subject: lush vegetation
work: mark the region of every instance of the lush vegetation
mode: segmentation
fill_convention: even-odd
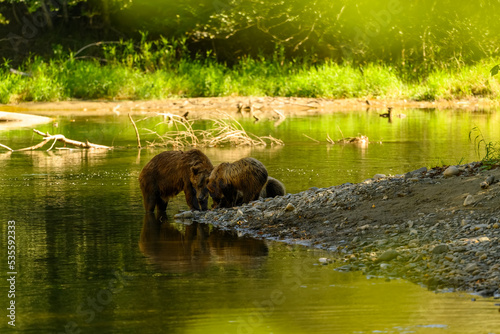
[[[312,65],[306,62],[286,61],[278,55],[272,60],[247,58],[229,67],[211,58],[192,59],[188,58],[170,59],[167,52],[149,54],[143,50],[116,57],[116,48],[124,45],[107,46],[106,59],[78,59],[74,55],[46,61],[39,57],[30,58],[19,69],[23,72],[12,73],[8,64],[0,71],[0,102],[13,103],[24,101],[52,101],[72,99],[162,99],[172,97],[226,96],[285,96],[343,98],[370,98],[374,97],[391,98],[403,98],[419,100],[456,99],[478,96],[493,98],[500,98],[500,86],[496,78],[490,76],[489,71],[495,61],[485,61],[472,65],[466,65],[456,70],[435,70],[428,74],[425,81],[405,81],[392,66],[369,64],[362,68],[338,64],[330,61]]]
[[[0,45],[0,55],[4,60],[0,75],[0,102],[76,99],[147,99],[151,98],[242,95],[301,96],[340,98],[347,97],[389,97],[425,100],[463,98],[475,96],[499,98],[498,80],[489,76],[489,70],[499,61],[500,23],[494,15],[500,8],[498,0],[458,1],[345,0],[341,1],[317,0],[258,1],[254,0],[187,0],[182,2],[167,0],[13,0],[0,2],[3,39]],[[12,72],[12,68],[25,73]]]

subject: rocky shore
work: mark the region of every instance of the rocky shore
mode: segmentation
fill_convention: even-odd
[[[210,223],[218,227],[236,230],[239,234],[326,249],[332,252],[331,259],[321,258],[320,262],[334,266],[343,271],[361,270],[366,275],[384,276],[388,278],[399,277],[424,285],[433,290],[455,290],[476,292],[483,296],[500,296],[500,182],[500,168],[487,169],[479,162],[464,165],[430,169],[424,168],[402,175],[388,176],[379,174],[359,184],[344,184],[321,189],[313,188],[303,192],[270,199],[262,199],[237,208],[179,214],[178,218],[189,216],[196,221]]]

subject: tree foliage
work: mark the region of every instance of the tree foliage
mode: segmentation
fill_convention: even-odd
[[[54,44],[60,44],[73,49],[102,39],[141,39],[139,32],[149,32],[149,38],[181,38],[186,40],[193,54],[211,54],[228,64],[249,56],[271,57],[277,53],[289,58],[306,57],[312,62],[328,59],[338,62],[349,62],[360,65],[371,62],[381,62],[395,65],[409,73],[427,71],[434,66],[447,66],[474,62],[480,59],[498,55],[500,22],[495,15],[500,9],[500,0],[457,1],[445,0],[441,1],[427,0],[408,1],[398,0],[204,0],[188,0],[182,1],[162,0],[0,0],[4,34],[9,36],[0,47],[0,56],[16,53],[40,52],[40,45],[49,40]],[[14,48],[13,35],[28,41],[23,48]],[[4,44],[10,40],[11,46]]]

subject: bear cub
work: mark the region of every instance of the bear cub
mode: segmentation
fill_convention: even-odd
[[[286,193],[286,189],[282,182],[272,177],[268,177],[268,179],[266,183],[262,189],[260,193],[260,197],[265,198],[272,198],[278,196],[284,196]]]
[[[264,165],[259,161],[253,158],[247,157],[232,163],[225,162],[215,167],[210,175],[207,187],[214,203],[213,208],[228,208],[240,205],[258,199],[261,191],[268,178],[268,173]]]

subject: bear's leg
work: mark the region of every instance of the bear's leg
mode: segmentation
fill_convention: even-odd
[[[220,199],[218,208],[231,208],[233,206],[232,203],[228,202],[228,200],[224,197],[221,199]]]
[[[234,201],[234,204],[237,206],[239,206],[243,204],[243,193],[241,191],[237,190],[236,193],[236,197]]]
[[[259,192],[255,194],[251,200],[252,201],[258,200],[259,199],[260,191]]]
[[[229,207],[232,207],[237,206],[238,200],[238,192],[232,185],[228,185],[223,189],[222,190],[224,196],[225,202],[226,200],[225,207],[231,208]]]
[[[220,199],[216,199],[212,198],[213,203],[212,204],[212,209],[214,209],[222,207],[221,205],[221,201]]]
[[[191,210],[196,210],[201,211],[198,201],[196,197],[196,193],[195,189],[190,186],[187,187],[186,186],[184,190],[186,202]]]
[[[158,196],[156,201],[157,211],[160,212],[165,212],[167,208],[168,204],[168,199],[164,201],[160,196]]]
[[[259,194],[255,195],[255,194],[251,192],[244,192],[242,198],[242,204],[244,204],[248,203],[253,200],[255,200],[255,196],[256,196],[258,200],[258,198]]]
[[[147,213],[148,212],[154,212],[156,205],[157,205],[156,196],[152,195],[147,195],[146,193],[143,197],[144,201],[144,207]]]

